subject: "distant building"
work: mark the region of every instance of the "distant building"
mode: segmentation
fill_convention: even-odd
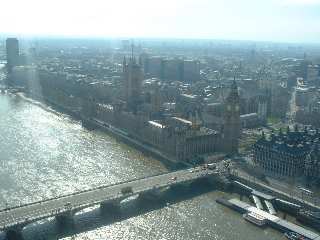
[[[121,46],[122,50],[129,51],[130,49],[130,40],[126,39],[122,40],[121,41]]]
[[[308,67],[311,63],[311,62],[305,59],[296,59],[295,64],[293,70],[298,78],[299,77],[300,77],[306,80],[307,79],[308,71]]]
[[[143,53],[141,59],[143,59],[142,63],[144,68],[144,71],[148,77],[155,77],[165,81],[180,81],[190,83],[194,82],[199,81],[200,77],[200,64],[198,60],[184,60],[177,58],[165,58],[158,56],[147,57]]]
[[[183,77],[183,61],[180,59],[164,59],[162,65],[162,76],[163,80],[168,81],[182,81]]]
[[[19,65],[19,43],[17,38],[7,38],[6,41],[6,46],[7,64],[7,68],[9,72],[12,72],[12,68],[15,66]]]
[[[308,65],[307,70],[307,82],[310,83],[314,83],[319,79],[320,75],[320,66],[318,65]]]
[[[271,95],[270,114],[270,116],[278,118],[285,118],[289,105],[289,103],[291,96],[289,89],[285,86],[281,84],[277,84],[272,88]]]
[[[195,60],[184,60],[183,63],[183,77],[182,75],[183,82],[190,82],[188,83],[196,82],[200,80],[200,65],[199,61]]]
[[[300,123],[308,125],[311,125],[315,127],[320,128],[320,120],[319,122],[320,116],[320,99],[318,98],[316,98],[307,105],[309,106],[303,107],[299,107],[298,111],[296,112],[296,116],[295,120]]]
[[[319,90],[315,87],[312,87],[300,86],[296,88],[296,104],[299,108],[304,107],[308,107],[311,103],[315,101],[320,94]]]
[[[152,56],[154,57],[146,57],[143,62],[144,68],[145,73],[149,75],[149,77],[153,77],[158,78],[160,79],[162,76],[162,58],[157,56]]]

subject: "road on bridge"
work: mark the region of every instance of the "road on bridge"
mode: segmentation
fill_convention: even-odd
[[[200,166],[194,168],[172,172],[130,181],[115,184],[107,186],[103,186],[88,190],[46,200],[17,207],[6,209],[0,211],[0,230],[6,230],[10,228],[21,227],[38,220],[67,213],[71,211],[78,211],[85,208],[102,203],[114,200],[120,200],[130,196],[149,191],[149,190],[158,189],[182,183],[217,174],[221,172],[216,169],[210,169],[204,166]],[[126,193],[122,193],[124,189],[130,189],[130,191]]]

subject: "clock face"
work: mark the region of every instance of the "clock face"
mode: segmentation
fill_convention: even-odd
[[[230,110],[235,109],[237,111],[239,111],[239,105],[235,105],[233,108],[231,105],[227,105],[227,111],[232,111]]]

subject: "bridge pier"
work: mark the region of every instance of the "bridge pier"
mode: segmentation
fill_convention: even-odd
[[[176,192],[185,192],[189,189],[193,182],[184,182],[186,183],[181,183],[175,184],[170,186],[170,190]]]
[[[65,212],[64,212],[57,215],[56,216],[55,218],[57,222],[60,226],[73,225],[74,221],[73,215],[74,217],[74,212],[70,210]]]
[[[152,201],[150,202],[160,201],[162,199],[163,191],[160,189],[154,189],[144,192],[140,193],[138,197],[138,200],[143,202],[146,201]]]
[[[24,239],[22,233],[23,226],[18,226],[10,228],[5,231],[6,239],[9,240],[22,240]]]
[[[107,214],[116,215],[120,213],[120,200],[114,200],[110,201],[102,202],[100,205],[100,210],[102,214]]]
[[[229,189],[233,186],[232,185],[230,181],[229,177],[223,174],[221,175],[215,176],[211,176],[207,178],[209,183],[214,186],[216,186],[226,191],[231,190]],[[237,189],[238,191],[238,188]]]

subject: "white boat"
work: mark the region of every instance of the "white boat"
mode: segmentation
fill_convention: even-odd
[[[260,227],[264,226],[266,223],[266,218],[265,218],[262,216],[256,213],[252,212],[247,212],[249,213],[243,214],[243,218],[248,221]]]

